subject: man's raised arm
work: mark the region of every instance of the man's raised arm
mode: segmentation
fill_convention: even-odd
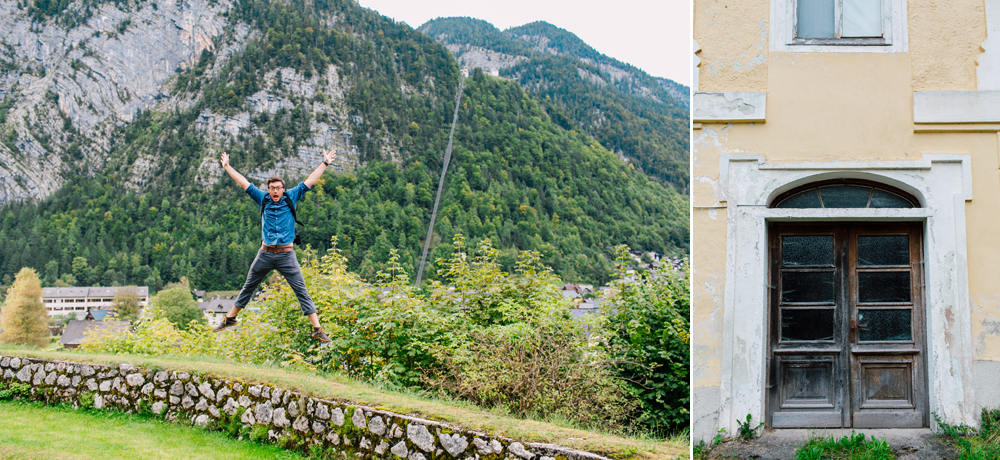
[[[222,153],[221,160],[221,165],[226,171],[240,186],[242,190],[246,190],[250,184],[248,180],[244,176],[239,173],[233,168],[229,165],[229,155],[226,153]]]
[[[318,166],[316,170],[305,179],[304,183],[307,187],[312,188],[322,175],[326,168],[337,156],[335,149],[332,149],[324,155],[324,161]]]

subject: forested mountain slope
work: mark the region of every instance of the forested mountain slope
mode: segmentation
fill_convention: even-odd
[[[0,131],[4,135],[0,151],[0,276],[11,277],[23,266],[35,266],[50,284],[60,277],[70,284],[162,284],[185,276],[202,289],[237,289],[259,244],[259,212],[218,166],[218,154],[229,151],[234,166],[255,182],[277,172],[293,185],[317,165],[325,148],[336,147],[345,155],[300,204],[298,214],[307,227],[306,242],[323,251],[335,235],[352,268],[368,278],[385,266],[390,248],[399,248],[402,264],[415,272],[431,209],[461,74],[452,54],[425,35],[346,0],[308,2],[102,2],[95,0],[25,5],[0,1],[0,25],[15,32],[0,39]],[[611,271],[612,247],[618,244],[681,256],[688,249],[687,197],[629,167],[584,131],[549,115],[553,112],[515,83],[475,72],[465,82],[454,149],[429,259],[449,253],[452,234],[461,233],[471,240],[492,238],[510,267],[515,250],[534,249],[567,280],[603,283]]]
[[[419,28],[445,45],[455,54],[463,68],[498,69],[501,76],[515,80],[545,104],[554,121],[566,128],[579,128],[596,138],[606,148],[615,152],[655,179],[668,183],[685,194],[688,186],[689,112],[690,101],[689,88],[667,79],[650,76],[641,70],[599,53],[572,33],[545,22],[537,22],[501,31],[484,21],[470,18],[439,18],[426,23]]]

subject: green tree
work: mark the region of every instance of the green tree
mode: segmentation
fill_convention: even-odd
[[[90,284],[91,271],[87,259],[84,257],[74,257],[71,264],[73,275],[78,282],[80,286],[86,286]]]
[[[48,261],[45,265],[45,277],[44,281],[46,285],[51,285],[55,282],[58,277],[58,261],[53,259]]]
[[[115,295],[113,300],[112,307],[117,318],[121,320],[131,321],[135,321],[138,317],[141,306],[139,297],[135,286],[128,286],[118,290]]]
[[[0,341],[8,343],[31,345],[40,347],[48,343],[47,315],[41,300],[42,294],[41,282],[37,273],[33,268],[24,267],[18,273],[8,293],[4,307],[0,314],[0,326],[4,330],[0,336]]]
[[[59,286],[58,282],[63,282],[61,283],[65,285],[59,287],[72,287],[77,286],[77,279],[73,274],[69,273],[64,273],[57,282],[56,285]]]
[[[163,290],[153,297],[151,303],[156,307],[162,310],[166,318],[171,322],[175,323],[181,329],[187,329],[191,321],[195,321],[200,323],[204,322],[203,316],[198,309],[198,305],[185,283],[179,286],[173,283],[172,288]]]

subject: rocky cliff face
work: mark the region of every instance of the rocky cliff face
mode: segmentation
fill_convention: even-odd
[[[212,55],[211,64],[195,78],[207,79],[216,75],[232,54],[240,51],[257,32],[245,24],[235,24],[227,18],[233,5],[229,0],[194,0],[95,5],[93,11],[72,11],[84,7],[74,1],[60,17],[39,17],[13,0],[0,0],[0,30],[6,31],[0,42],[0,204],[47,196],[63,185],[67,174],[93,174],[108,164],[120,130],[144,111],[184,111],[196,106],[202,93],[176,91],[173,84],[178,74],[192,69],[204,54]],[[223,115],[207,109],[200,111],[193,127],[206,143],[205,154],[195,176],[200,185],[210,185],[224,175],[216,160],[219,152],[233,143],[263,134],[256,122],[262,114],[271,115],[298,107],[309,110],[312,136],[296,146],[294,154],[245,173],[249,178],[262,179],[278,171],[294,176],[308,175],[331,146],[341,152],[338,169],[356,164],[357,150],[351,145],[352,125],[360,121],[349,118],[343,99],[349,85],[342,83],[336,66],[330,65],[323,74],[306,76],[290,68],[273,69],[262,77],[262,89],[248,98],[240,111]],[[172,161],[153,151],[143,150],[124,168],[119,180],[137,191],[147,184],[162,163]],[[84,19],[69,22],[60,19],[71,16]],[[384,153],[390,157],[399,153],[388,149]]]
[[[128,11],[109,5],[99,6],[87,21],[70,28],[54,20],[40,21],[12,0],[1,0],[0,5],[0,29],[6,32],[0,40],[0,65],[4,71],[0,78],[0,98],[8,108],[1,127],[4,142],[0,146],[0,204],[13,200],[46,196],[61,186],[63,174],[76,171],[78,166],[98,167],[105,162],[116,126],[131,121],[138,111],[147,110],[169,99],[169,82],[176,69],[190,67],[204,50],[214,51],[216,39],[223,33],[226,20],[221,14],[231,5],[226,1],[209,2],[199,0],[180,2],[169,0]],[[80,6],[74,2],[69,8]]]

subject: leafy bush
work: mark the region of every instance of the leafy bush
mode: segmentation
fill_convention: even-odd
[[[638,402],[636,420],[652,432],[663,434],[685,428],[689,422],[689,319],[690,303],[688,274],[665,270],[656,274],[631,272],[627,269],[628,253],[626,246],[617,246],[618,281],[613,283],[615,290],[608,300],[612,308],[607,314],[604,329],[604,345],[610,357],[615,363],[614,369],[617,377],[628,383],[630,395]]]
[[[197,321],[191,321],[185,330],[178,329],[162,310],[155,306],[149,306],[133,329],[119,332],[107,331],[87,334],[80,346],[81,351],[98,351],[110,353],[191,356],[199,355],[212,356],[221,353],[209,327]]]
[[[362,281],[358,275],[348,272],[345,258],[339,254],[334,237],[332,246],[323,257],[317,259],[312,251],[306,250],[300,266],[323,328],[334,342],[322,346],[310,337],[311,329],[301,313],[296,297],[286,283],[276,283],[266,287],[257,302],[261,312],[243,316],[239,327],[231,334],[223,334],[222,345],[228,357],[235,360],[262,363],[280,363],[328,371],[339,371],[357,378],[398,386],[413,386],[419,384],[419,369],[437,363],[430,350],[448,342],[445,324],[447,319],[431,311],[427,302],[416,295],[398,261],[395,251],[391,252],[389,272],[380,274],[380,283],[373,286]]]
[[[17,399],[25,399],[30,398],[32,386],[27,383],[12,383],[6,386],[0,384],[0,400]]]
[[[604,358],[587,353],[587,340],[579,333],[552,325],[517,324],[489,328],[466,335],[466,346],[456,347],[440,368],[428,372],[426,381],[450,395],[472,401],[483,407],[500,407],[517,416],[533,415],[540,417],[555,415],[589,426],[617,428],[627,425],[628,405],[622,384],[613,378]]]
[[[127,286],[118,290],[115,295],[113,300],[112,307],[117,318],[127,321],[136,321],[141,310],[140,300],[135,286]]]
[[[182,283],[174,287],[168,285],[166,289],[158,293],[151,299],[150,304],[161,310],[164,316],[171,322],[176,324],[182,328],[187,329],[192,322],[197,323],[205,323],[202,313],[198,309],[198,303],[193,297],[190,288],[187,283],[187,280],[182,278]]]
[[[424,379],[427,383],[451,395],[470,400],[484,407],[501,407],[518,416],[556,414],[583,424],[617,428],[626,422],[627,405],[622,385],[612,377],[606,357],[590,348],[585,329],[568,315],[569,305],[556,288],[559,280],[539,261],[540,255],[531,251],[522,252],[513,274],[503,273],[497,261],[501,254],[486,240],[482,241],[475,256],[470,259],[466,253],[464,240],[458,235],[453,244],[455,251],[449,260],[439,262],[449,286],[434,282],[432,301],[440,310],[458,319],[454,347],[440,350],[441,367],[425,369]]]
[[[599,346],[601,321],[582,324],[569,316],[569,303],[555,287],[561,282],[534,252],[521,252],[514,273],[505,273],[497,260],[502,254],[483,239],[474,255],[467,254],[463,237],[455,237],[451,258],[438,262],[447,284],[434,282],[428,295],[413,288],[395,250],[391,250],[386,270],[379,272],[373,285],[347,270],[347,261],[336,248],[336,237],[322,258],[307,248],[301,255],[301,269],[322,325],[334,342],[323,345],[310,337],[311,328],[299,309],[295,295],[284,281],[266,286],[254,302],[259,311],[243,311],[239,327],[216,335],[205,325],[192,322],[185,331],[177,329],[160,309],[153,306],[132,332],[116,336],[89,338],[82,349],[126,353],[224,356],[233,361],[290,366],[339,373],[390,387],[413,387],[429,389],[489,407],[499,407],[517,416],[559,417],[587,425],[615,429],[632,425],[633,416],[643,410],[618,375],[620,364],[609,359],[608,348]]]

